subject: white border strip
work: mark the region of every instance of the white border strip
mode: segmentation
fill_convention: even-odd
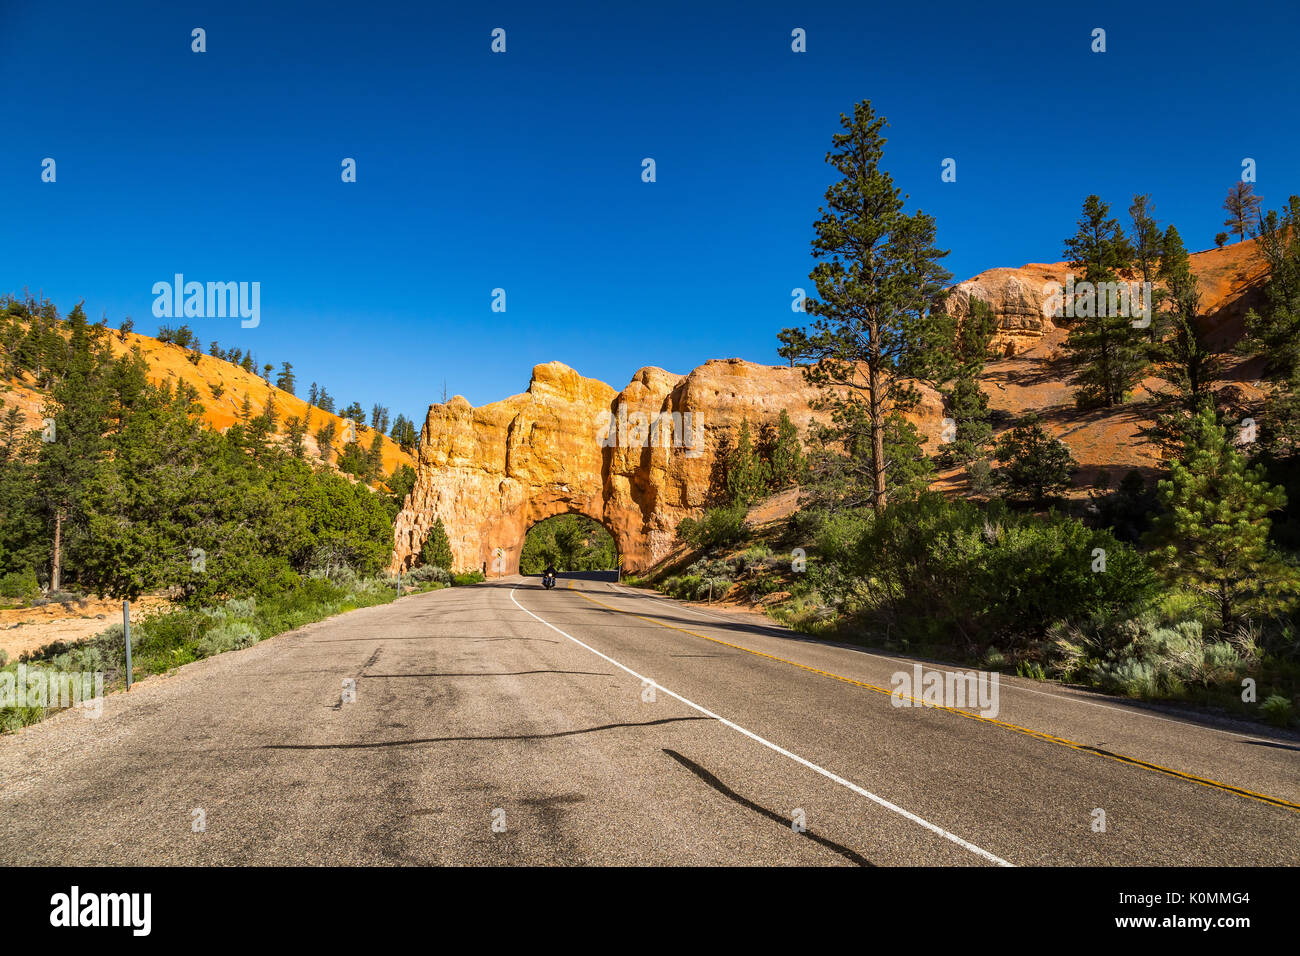
[[[896,813],[996,865],[1009,867],[1013,864],[910,812],[736,724],[677,694],[570,635],[521,605],[515,597],[515,588],[510,593],[512,602],[536,620],[578,645],[643,682],[654,687],[691,708],[713,719],[745,736],[891,811]]]

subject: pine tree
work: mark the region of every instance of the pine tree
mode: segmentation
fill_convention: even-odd
[[[367,480],[370,468],[369,462],[366,452],[362,447],[359,441],[346,441],[336,464],[340,471]]]
[[[270,436],[275,433],[275,423],[278,414],[274,404],[274,394],[270,393],[268,397],[267,405],[262,413],[250,419],[244,426],[247,446],[255,460],[261,461],[270,451]]]
[[[296,416],[290,416],[285,421],[285,427],[287,435],[287,446],[291,457],[301,460],[305,457],[304,437],[306,432],[306,426],[303,421]]]
[[[295,394],[296,379],[293,372],[293,367],[291,363],[287,362],[283,362],[281,372],[277,378],[276,383],[276,387],[290,394]]]
[[[954,377],[943,392],[947,411],[955,426],[954,439],[941,450],[940,458],[946,465],[963,464],[979,457],[991,442],[993,432],[988,409],[988,399],[979,384],[989,355],[990,346],[996,329],[996,321],[990,305],[980,299],[972,298],[968,315],[959,323],[955,353]]]
[[[105,391],[100,358],[92,349],[82,305],[78,304],[68,315],[69,336],[64,368],[53,388],[45,410],[46,417],[53,419],[52,439],[41,442],[35,477],[50,535],[51,589],[57,591],[62,587],[64,558],[85,529],[84,493],[86,486],[102,464],[108,420]]]
[[[1223,208],[1229,215],[1222,223],[1239,236],[1239,242],[1243,241],[1247,234],[1253,235],[1262,198],[1255,195],[1253,184],[1238,181],[1230,190],[1223,204]]]
[[[801,506],[823,510],[853,510],[873,504],[875,464],[871,425],[864,406],[847,406],[834,412],[835,418],[831,425],[814,425],[810,429],[806,484],[802,487]],[[910,501],[927,488],[935,476],[933,463],[924,450],[925,438],[901,413],[893,412],[886,418],[883,439],[884,454],[889,465],[886,471],[886,493],[890,501]]]
[[[728,504],[751,504],[760,497],[767,484],[766,469],[763,462],[755,452],[747,418],[742,420],[734,448],[727,457],[725,487]]]
[[[0,466],[18,457],[23,423],[23,417],[21,411],[16,407],[10,407],[0,422]],[[0,410],[5,405],[4,401],[0,399]]]
[[[797,428],[791,420],[787,411],[782,409],[775,427],[773,439],[765,456],[768,466],[768,474],[770,485],[774,490],[780,490],[802,482],[805,466],[804,458]]]
[[[1263,357],[1266,376],[1273,385],[1261,418],[1261,440],[1273,455],[1283,459],[1300,453],[1300,196],[1291,196],[1284,212],[1269,211],[1261,220],[1259,246],[1268,264],[1269,274],[1264,290],[1264,301],[1258,310],[1252,308],[1246,315],[1246,336],[1238,347],[1243,353]]]
[[[1163,238],[1154,214],[1154,205],[1149,194],[1134,195],[1129,211],[1133,227],[1132,240],[1133,257],[1132,270],[1141,280],[1143,290],[1151,290],[1154,299],[1154,288],[1161,259]],[[1153,344],[1158,338],[1157,325],[1153,320],[1148,327],[1148,337]]]
[[[409,453],[413,450],[418,438],[414,424],[403,415],[399,413],[390,433],[390,438],[401,447],[403,451]]]
[[[421,564],[434,566],[450,570],[453,562],[453,557],[448,536],[441,518],[437,518],[433,525],[421,548]]]
[[[1173,464],[1171,477],[1158,483],[1159,498],[1166,511],[1157,522],[1152,535],[1164,559],[1166,575],[1176,583],[1189,587],[1214,607],[1221,628],[1226,629],[1267,598],[1296,590],[1296,570],[1282,561],[1269,544],[1270,512],[1285,507],[1286,497],[1281,488],[1267,484],[1262,467],[1249,467],[1244,456],[1232,446],[1225,428],[1216,424],[1212,410],[1201,410],[1188,431],[1181,460]]]
[[[1200,322],[1200,297],[1197,280],[1190,267],[1190,258],[1175,227],[1171,225],[1166,231],[1162,241],[1164,252],[1158,271],[1158,277],[1164,286],[1158,320],[1152,324],[1159,329],[1162,337],[1155,350],[1160,375],[1177,389],[1185,407],[1196,408],[1204,401],[1219,364],[1216,355],[1207,343]]]
[[[1271,209],[1261,220],[1259,247],[1268,265],[1268,280],[1264,289],[1264,302],[1259,310],[1251,309],[1246,315],[1246,339],[1241,347],[1245,352],[1265,358],[1267,375],[1282,382],[1300,372],[1300,196],[1291,196],[1286,209],[1280,215]]]
[[[1038,508],[1045,504],[1047,495],[1070,487],[1072,473],[1079,467],[1064,443],[1048,435],[1037,415],[1031,413],[1024,418],[999,440],[995,454],[1003,466],[996,471],[997,478],[1012,494],[1027,497]]]
[[[778,340],[782,343],[776,352],[780,356],[787,359],[791,368],[795,366],[796,362],[804,357],[807,352],[807,342],[804,330],[796,328],[787,328],[778,334]]]
[[[1118,221],[1109,217],[1109,205],[1091,194],[1085,201],[1077,233],[1065,240],[1065,255],[1072,270],[1080,271],[1085,288],[1077,290],[1073,305],[1074,318],[1065,347],[1077,386],[1076,399],[1082,405],[1114,406],[1122,403],[1127,393],[1140,379],[1147,363],[1144,339],[1136,334],[1129,317],[1123,314],[1113,296],[1100,294],[1102,289],[1114,287],[1133,260],[1133,251]]]
[[[885,437],[891,415],[915,406],[920,397],[913,381],[943,378],[953,337],[952,322],[936,308],[950,274],[938,264],[947,253],[935,247],[935,220],[921,211],[908,215],[903,210],[904,200],[889,174],[879,167],[885,141],[880,132],[887,122],[865,101],[855,105],[852,117],[841,115],[842,133],[836,134],[826,160],[842,177],[828,188],[820,218],[814,223],[813,257],[820,260],[811,274],[819,298],[805,301],[806,312],[817,317],[809,330],[787,330],[782,341],[799,347],[799,356],[815,363],[804,370],[807,380],[824,388],[821,403],[843,427],[855,427],[864,419],[869,431],[871,505],[878,514],[888,506],[887,476],[891,463]],[[857,438],[843,430],[837,438],[842,447]]]
[[[329,420],[320,428],[316,431],[315,436],[320,456],[323,462],[329,463],[332,453],[332,443],[336,435],[337,427],[333,420]]]
[[[403,464],[396,467],[384,482],[391,496],[393,506],[392,510],[394,515],[402,506],[407,495],[413,490],[416,479],[416,473],[410,465]]]

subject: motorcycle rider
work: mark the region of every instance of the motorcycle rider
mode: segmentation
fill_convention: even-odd
[[[557,572],[554,566],[553,562],[548,562],[543,574],[544,580],[548,578],[552,580],[556,580]]]

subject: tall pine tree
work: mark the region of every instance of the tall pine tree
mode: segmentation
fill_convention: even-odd
[[[826,160],[841,176],[827,191],[819,219],[814,223],[813,257],[819,261],[811,274],[819,297],[806,300],[806,312],[817,317],[809,329],[784,332],[782,342],[798,346],[799,356],[813,362],[804,371],[809,381],[824,388],[821,407],[830,410],[839,430],[837,441],[846,454],[859,438],[853,430],[865,423],[869,436],[870,503],[877,514],[888,506],[887,476],[893,457],[885,438],[892,417],[916,405],[920,397],[914,380],[933,381],[946,378],[954,324],[936,308],[950,275],[938,262],[948,253],[935,247],[935,220],[924,212],[904,213],[904,200],[889,174],[880,168],[886,123],[865,100],[855,105],[852,116],[841,115],[842,132],[834,135]]]
[[[1181,460],[1173,463],[1171,477],[1158,483],[1159,498],[1166,511],[1157,521],[1151,536],[1165,560],[1166,575],[1200,595],[1216,611],[1220,627],[1226,630],[1252,609],[1268,610],[1263,599],[1296,590],[1295,569],[1283,562],[1269,544],[1270,512],[1282,508],[1287,500],[1283,490],[1266,482],[1262,467],[1251,467],[1229,439],[1225,428],[1216,424],[1212,410],[1203,409],[1188,428]]]
[[[947,413],[956,427],[952,440],[941,450],[940,459],[947,465],[966,463],[980,456],[991,442],[993,433],[988,408],[988,399],[979,384],[989,355],[991,342],[996,329],[995,317],[990,306],[980,299],[972,297],[968,314],[960,321],[956,340],[954,376],[943,391]]]
[[[1218,367],[1216,355],[1207,343],[1200,321],[1200,297],[1197,280],[1190,267],[1190,258],[1175,227],[1170,225],[1162,238],[1164,253],[1159,267],[1158,276],[1164,287],[1161,298],[1162,306],[1157,323],[1163,337],[1155,351],[1161,377],[1176,387],[1185,407],[1197,408],[1209,395],[1209,386]]]
[[[1076,274],[1076,293],[1072,304],[1074,316],[1065,347],[1077,387],[1076,398],[1081,405],[1110,407],[1122,403],[1129,390],[1140,380],[1147,363],[1145,342],[1108,290],[1115,289],[1134,258],[1132,248],[1117,220],[1109,216],[1110,207],[1094,194],[1085,200],[1076,235],[1065,239],[1065,255],[1071,268]]]
[[[1223,204],[1223,208],[1228,214],[1223,224],[1238,235],[1238,242],[1243,241],[1248,234],[1253,235],[1258,220],[1261,197],[1255,195],[1253,184],[1238,181],[1230,190]]]

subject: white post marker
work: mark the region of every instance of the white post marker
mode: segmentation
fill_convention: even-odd
[[[125,641],[126,688],[129,692],[133,682],[132,673],[131,637],[130,630],[129,607],[129,600],[123,599],[123,622]]]

